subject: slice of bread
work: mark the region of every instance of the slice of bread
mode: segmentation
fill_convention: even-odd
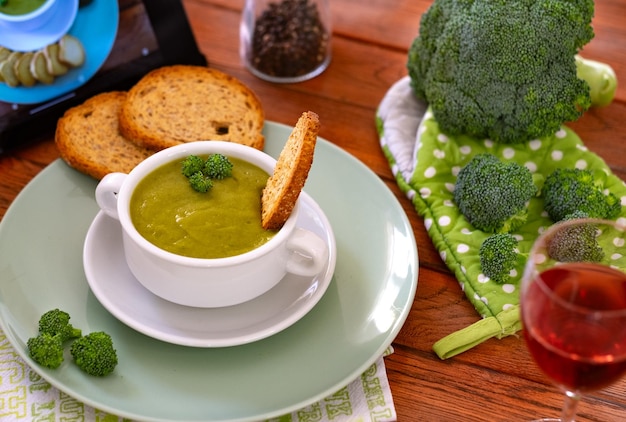
[[[127,96],[127,92],[117,91],[98,94],[83,103],[67,110],[58,121],[55,136],[55,142],[62,158],[72,167],[99,180],[108,173],[115,172],[128,173],[140,162],[155,152],[139,146],[125,139],[119,132],[118,116],[122,105]]]
[[[268,180],[262,194],[262,226],[269,230],[276,230],[283,226],[290,215],[305,183],[313,161],[315,147],[320,124],[318,115],[310,110],[301,115],[297,122],[279,156],[273,174]]]
[[[140,145],[153,149],[161,149],[182,143],[203,140],[221,140],[235,142],[262,149],[264,145],[264,137],[262,131],[264,124],[264,111],[258,98],[250,89],[234,77],[208,67],[187,65],[174,65],[163,67],[149,72],[129,90],[127,99],[124,103],[120,115],[120,131],[126,138]]]

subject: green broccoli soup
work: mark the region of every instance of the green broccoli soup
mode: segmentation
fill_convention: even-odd
[[[238,255],[250,251],[263,244],[273,237],[276,232],[263,229],[261,225],[261,194],[269,176],[265,171],[254,165],[236,158],[228,158],[232,163],[232,176],[213,181],[211,189],[206,192],[198,192],[191,187],[189,179],[181,173],[181,160],[176,160],[158,168],[145,177],[136,187],[130,200],[130,214],[134,225],[141,235],[156,246],[179,255],[200,258],[220,258]]]
[[[40,7],[44,4],[46,0],[9,0],[5,1],[0,1],[0,12],[9,15],[21,15],[26,14],[32,12]]]

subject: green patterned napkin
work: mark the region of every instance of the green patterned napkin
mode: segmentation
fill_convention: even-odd
[[[498,285],[481,274],[478,251],[487,234],[472,228],[453,203],[453,189],[458,171],[476,154],[489,152],[503,161],[514,161],[545,177],[558,167],[594,169],[596,179],[621,199],[622,204],[626,206],[626,186],[622,180],[613,175],[604,161],[586,148],[578,136],[570,129],[563,127],[553,135],[518,145],[495,144],[489,140],[476,139],[465,136],[449,137],[441,133],[437,123],[425,104],[415,99],[410,86],[410,80],[408,76],[393,84],[377,110],[377,125],[383,150],[401,189],[413,203],[418,213],[423,217],[429,236],[449,269],[453,272],[465,294],[483,319],[438,341],[433,348],[440,358],[445,359],[469,349],[492,337],[502,338],[520,331],[518,284],[524,268],[518,268],[508,284]],[[541,228],[553,224],[543,211],[543,200],[538,197],[530,200],[528,222],[513,234],[518,238],[520,253],[527,253]],[[626,210],[620,214],[626,218]]]
[[[2,330],[0,330],[0,420],[4,422],[60,421],[107,422],[130,422],[132,421],[93,408],[82,403],[55,388],[32,370],[13,348]],[[295,412],[264,422],[303,422],[307,421],[360,422],[370,421],[385,422],[396,422],[396,413],[385,369],[384,357],[393,352],[391,345],[380,358],[374,363],[356,380],[332,395]]]

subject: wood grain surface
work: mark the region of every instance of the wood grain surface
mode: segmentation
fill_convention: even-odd
[[[479,317],[438,255],[425,231],[422,220],[397,187],[381,150],[374,122],[375,110],[389,87],[406,73],[407,50],[418,31],[420,16],[432,2],[427,0],[331,0],[333,27],[332,63],[322,75],[312,80],[296,84],[273,84],[256,78],[244,68],[239,56],[239,22],[244,0],[184,0],[184,5],[199,46],[213,67],[234,75],[252,88],[261,99],[268,120],[294,125],[302,111],[312,110],[318,113],[322,123],[320,135],[354,155],[372,169],[399,198],[412,224],[419,249],[420,267],[417,294],[407,321],[393,344],[395,351],[386,361],[392,392],[400,421],[527,421],[540,416],[557,416],[563,397],[539,371],[528,354],[521,337],[511,336],[501,340],[493,339],[449,360],[441,361],[431,350],[435,341],[476,321]],[[586,57],[611,64],[621,82],[615,101],[608,107],[590,110],[577,122],[570,124],[590,149],[604,158],[615,174],[626,180],[626,24],[626,3],[622,0],[597,0],[594,24],[596,36],[581,53]],[[51,136],[46,141],[0,156],[0,219],[23,187],[47,165],[59,156]],[[626,421],[626,380],[607,389],[588,395],[580,405],[578,421]]]

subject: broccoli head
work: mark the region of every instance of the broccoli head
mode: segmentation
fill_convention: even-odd
[[[549,257],[560,262],[600,262],[604,257],[604,252],[597,240],[597,227],[591,223],[565,226],[556,231],[547,241],[547,252]],[[564,221],[586,217],[583,215],[573,214],[562,222],[556,224],[563,224]]]
[[[199,172],[202,172],[204,168],[205,162],[202,158],[196,155],[190,155],[183,160],[182,165],[182,169],[181,167],[182,174],[189,178],[193,175]]]
[[[118,362],[117,354],[110,336],[106,332],[93,332],[77,339],[71,344],[70,352],[77,366],[87,373],[94,376],[104,376],[110,374],[115,368]]]
[[[210,190],[213,186],[213,179],[223,179],[232,176],[232,172],[233,164],[228,158],[222,154],[216,153],[208,156],[206,160],[195,155],[188,156],[182,163],[182,172],[188,179],[191,187],[198,192],[204,193]]]
[[[39,332],[48,334],[52,336],[59,336],[62,343],[70,339],[79,337],[83,334],[80,329],[73,327],[70,323],[70,316],[67,312],[57,309],[49,310],[41,316],[39,320]]]
[[[223,179],[232,175],[232,171],[233,165],[231,161],[225,156],[221,154],[217,153],[216,154],[212,154],[207,158],[206,163],[204,168],[204,172],[206,176],[212,179]]]
[[[603,187],[595,178],[592,170],[573,168],[558,168],[546,177],[541,193],[544,199],[544,208],[554,222],[559,222],[575,212],[581,212],[592,218],[612,219],[618,216],[621,210],[621,203],[619,198],[611,192],[605,195]]]
[[[210,190],[213,186],[212,180],[207,177],[200,171],[198,171],[190,176],[188,179],[191,187],[195,190],[199,192],[204,193]]]
[[[61,339],[60,335],[52,335],[46,332],[43,332],[36,337],[28,338],[27,345],[29,355],[34,361],[43,366],[52,369],[58,368],[64,360],[64,356],[63,342]]]
[[[593,38],[594,33],[590,24],[594,13],[594,0],[436,0],[422,16],[419,33],[409,49],[407,68],[415,95],[429,104],[442,131],[451,135],[464,134],[504,143],[520,143],[556,132],[564,122],[576,120],[591,104],[589,84],[578,77],[575,57],[579,50]]]
[[[489,153],[475,155],[458,173],[454,191],[454,200],[460,211],[471,224],[478,229],[490,233],[501,233],[513,231],[525,223],[528,213],[526,204],[537,192],[532,175],[527,168],[514,162],[505,163]]]
[[[479,256],[482,273],[493,281],[499,284],[504,284],[510,279],[509,274],[517,265],[519,254],[517,250],[518,242],[514,236],[508,233],[498,233],[490,236],[483,241],[479,250]]]

